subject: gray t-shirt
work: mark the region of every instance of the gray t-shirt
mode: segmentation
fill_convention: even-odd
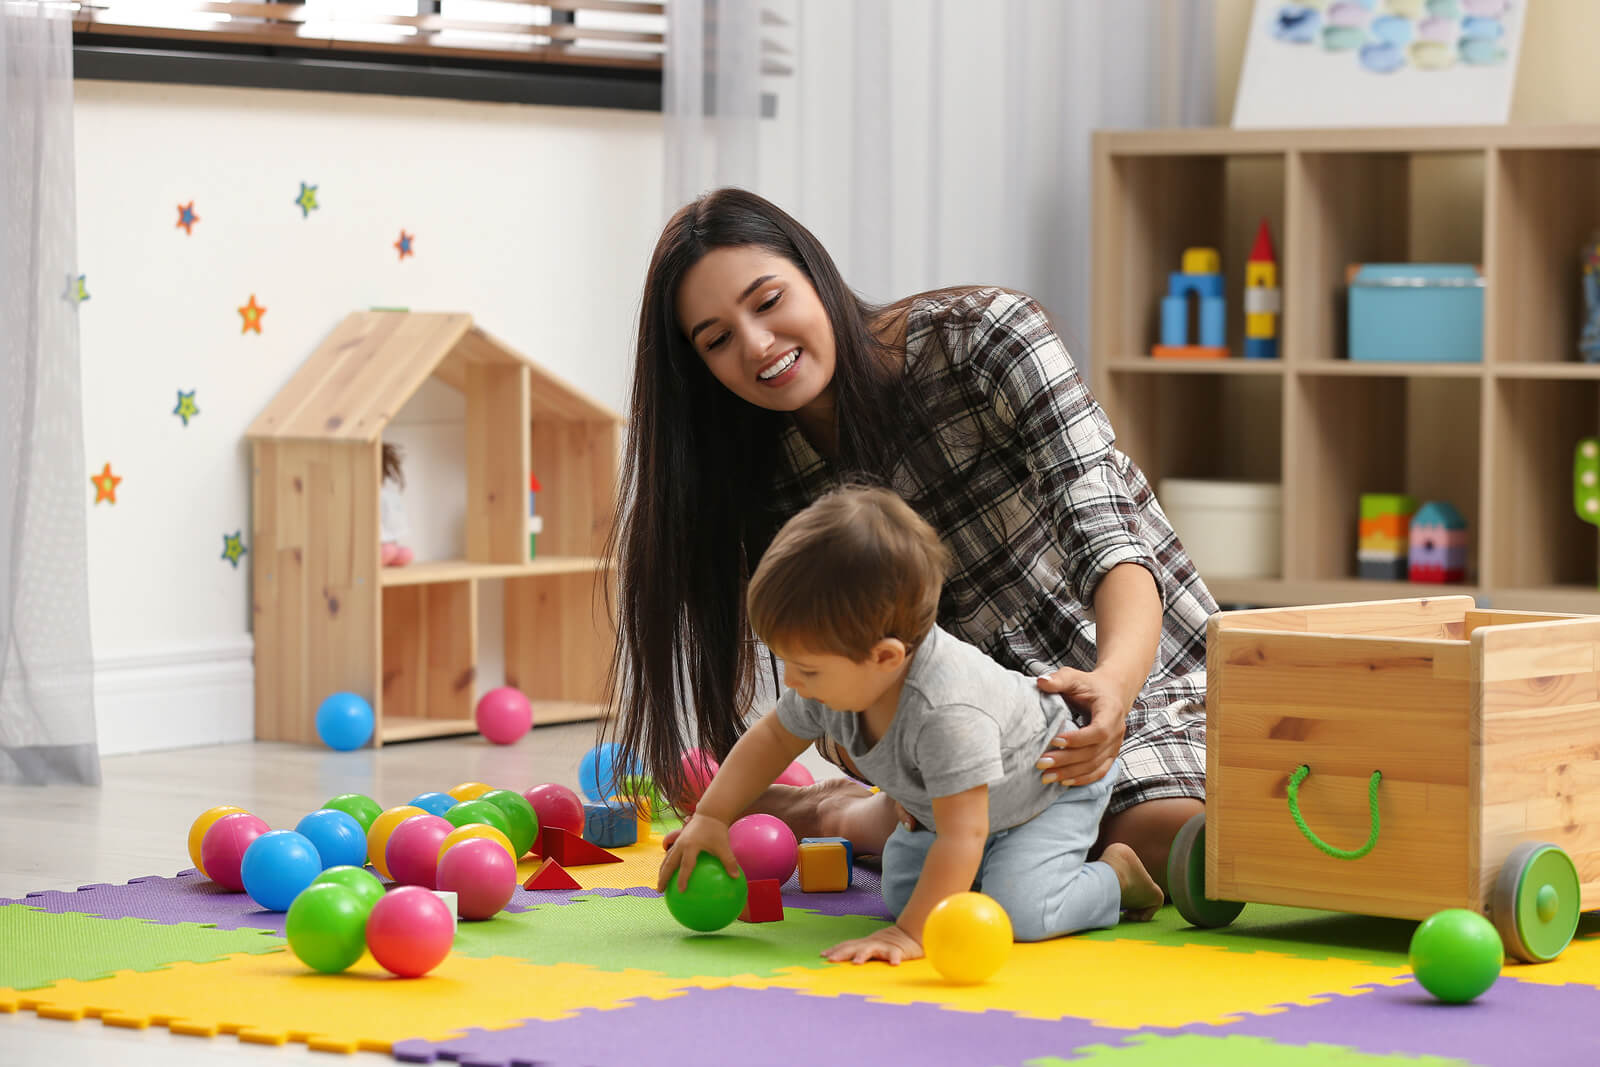
[[[786,688],[775,709],[781,725],[797,736],[811,741],[824,735],[841,746],[862,773],[903,806],[925,828],[934,829],[932,798],[956,794],[987,784],[991,834],[1027,822],[1057,798],[1060,786],[1043,784],[1035,764],[1055,735],[1074,728],[1066,702],[1058,695],[1040,691],[1034,678],[1002,666],[977,648],[935,626],[912,658],[891,725],[875,745],[867,740],[863,713],[837,711]]]

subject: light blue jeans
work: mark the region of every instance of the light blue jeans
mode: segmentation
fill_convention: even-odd
[[[1114,927],[1120,919],[1121,890],[1115,872],[1103,862],[1084,862],[1096,840],[1115,780],[1122,770],[1120,761],[1098,782],[1061,789],[1055,802],[1030,821],[988,836],[974,888],[994,898],[1008,912],[1017,942],[1040,941],[1083,930]],[[909,901],[937,833],[930,831],[912,831],[900,824],[883,847],[881,880],[883,900],[891,914],[898,917]]]

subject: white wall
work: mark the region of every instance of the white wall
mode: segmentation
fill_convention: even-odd
[[[115,503],[90,506],[89,570],[101,745],[104,753],[247,739],[252,733],[249,551],[236,569],[223,559],[224,534],[242,530],[250,546],[250,481],[243,431],[344,314],[376,305],[470,312],[479,324],[604,403],[623,409],[639,295],[650,249],[662,222],[660,114],[377,97],[79,81],[76,114],[80,262],[89,296],[80,310],[88,474],[109,461],[121,481]],[[460,556],[461,403],[441,386],[420,393],[387,435],[407,449],[407,508],[419,558]],[[494,685],[499,671],[497,604],[485,597],[483,681]],[[265,309],[261,335],[241,332],[240,306],[253,294]],[[179,390],[195,390],[199,413],[186,427],[173,412]],[[317,185],[318,208],[305,219],[294,203],[302,181]],[[192,201],[199,221],[188,236],[177,225],[178,205]],[[414,235],[414,256],[401,261],[393,245],[402,228]]]

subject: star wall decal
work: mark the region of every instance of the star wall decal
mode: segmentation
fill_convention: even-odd
[[[308,184],[302,181],[300,185],[300,191],[294,202],[302,211],[303,218],[308,218],[310,211],[318,208],[316,196],[317,186]]]
[[[177,391],[178,399],[177,406],[173,409],[172,414],[176,415],[182,419],[184,426],[188,426],[190,418],[199,414],[195,399],[195,389],[185,393],[181,389]]]
[[[241,333],[253,330],[259,334],[261,333],[261,319],[267,309],[257,305],[255,294],[251,293],[248,305],[241,306],[237,309],[243,319]]]
[[[91,298],[86,288],[86,275],[82,274],[74,275],[69,272],[67,279],[67,287],[64,295],[67,300],[75,305]]]
[[[242,529],[231,535],[224,533],[224,548],[221,558],[231,563],[237,569],[239,559],[247,550],[242,541]]]
[[[111,465],[108,461],[99,474],[91,476],[90,480],[96,489],[95,505],[105,501],[116,505],[116,489],[123,477],[112,474]]]
[[[398,250],[399,259],[403,260],[407,255],[414,255],[412,244],[415,235],[407,234],[402,228],[399,239],[394,243],[394,247]]]
[[[192,235],[192,227],[199,219],[194,210],[194,203],[192,199],[187,205],[179,204],[177,208],[179,215],[176,226],[185,230],[186,234]]]

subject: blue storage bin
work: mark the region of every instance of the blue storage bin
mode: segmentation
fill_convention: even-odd
[[[1484,278],[1473,264],[1401,263],[1361,265],[1350,282],[1348,298],[1348,353],[1350,360],[1402,362],[1482,362]]]

